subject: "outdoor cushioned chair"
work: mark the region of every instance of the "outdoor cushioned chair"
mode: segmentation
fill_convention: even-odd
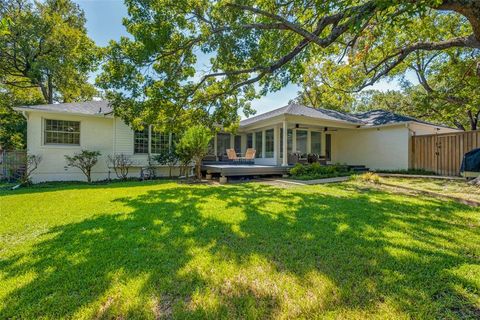
[[[235,150],[233,149],[227,149],[226,151],[228,159],[229,160],[236,161],[240,159],[238,158]]]
[[[247,160],[254,160],[255,158],[256,150],[252,148],[248,148],[246,151],[244,159]]]

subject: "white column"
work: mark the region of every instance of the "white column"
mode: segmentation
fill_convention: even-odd
[[[215,159],[216,157],[218,161],[217,154],[218,156],[217,149],[217,133],[215,133],[214,136],[214,149]]]
[[[266,152],[265,148],[266,146],[266,142],[265,140],[266,134],[265,130],[262,130],[262,158],[265,158]]]
[[[307,154],[310,154],[311,152],[311,131],[309,128],[307,131]]]
[[[297,141],[296,134],[297,129],[293,129],[292,132],[292,152],[295,153],[297,152]]]
[[[282,166],[288,166],[288,143],[287,138],[288,140],[288,129],[287,122],[285,121],[283,121],[283,142],[282,140],[283,148],[283,153]]]

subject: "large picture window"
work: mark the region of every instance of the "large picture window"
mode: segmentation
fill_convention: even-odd
[[[270,129],[265,131],[265,157],[268,158],[273,158],[274,154],[274,130],[272,129]]]
[[[80,122],[76,121],[71,121],[45,119],[44,144],[55,144],[76,145],[80,145]]]
[[[255,133],[255,144],[256,154],[256,158],[262,158],[262,149],[263,136],[262,131]]]
[[[169,149],[171,141],[173,142],[174,138],[173,133],[170,140],[170,134],[166,133],[155,132],[152,127],[149,131],[149,127],[147,127],[143,130],[134,132],[134,154],[147,154],[150,152],[153,154],[158,154]],[[149,148],[149,142],[150,144],[150,151]]]

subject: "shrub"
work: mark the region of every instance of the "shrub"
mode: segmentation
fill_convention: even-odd
[[[373,183],[376,184],[380,183],[380,176],[377,174],[373,172],[367,172],[361,175],[355,176],[355,179],[358,180],[369,183]]]
[[[91,170],[95,165],[98,161],[98,157],[102,154],[98,151],[81,150],[83,151],[76,153],[72,156],[65,155],[65,158],[69,167],[75,167],[81,170],[85,175],[89,184],[91,181]]]
[[[179,157],[177,153],[174,149],[170,149],[166,150],[162,150],[158,155],[154,156],[154,160],[160,164],[161,165],[167,165],[169,168],[169,178],[173,177],[172,176],[172,168],[178,163],[179,159]]]
[[[321,178],[325,178],[332,177],[349,175],[351,172],[348,166],[342,165],[322,165],[318,163],[314,163],[309,165],[304,165],[297,163],[289,172],[291,176],[299,179],[306,180]]]
[[[25,169],[22,174],[20,178],[21,181],[20,181],[22,185],[27,185],[31,183],[31,176],[33,172],[37,169],[42,159],[43,158],[39,155],[33,155],[29,154],[26,158],[25,165]]]
[[[126,179],[128,175],[129,169],[133,163],[133,162],[129,156],[124,154],[117,154],[113,155],[109,155],[108,158],[109,166],[110,164],[113,168],[118,178],[121,179],[125,180]]]
[[[298,163],[294,165],[294,167],[289,170],[289,173],[293,176],[299,176],[304,175],[306,170],[305,171],[305,166],[299,163]]]

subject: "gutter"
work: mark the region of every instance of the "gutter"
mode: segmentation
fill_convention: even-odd
[[[12,109],[23,114],[25,112],[34,112],[43,113],[54,114],[67,115],[81,116],[90,117],[105,118],[109,118],[113,119],[115,117],[109,113],[90,114],[75,112],[63,112],[48,110],[33,109],[21,107],[15,107]]]

